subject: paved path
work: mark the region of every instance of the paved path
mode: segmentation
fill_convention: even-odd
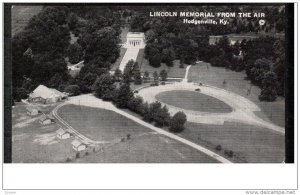
[[[53,109],[52,113],[54,117],[66,127],[67,127],[69,132],[71,133],[79,140],[83,143],[87,145],[94,145],[106,143],[102,141],[95,141],[88,138],[83,135],[76,130],[61,118],[57,113],[58,109],[59,109],[68,103],[64,103],[57,106],[57,107]]]
[[[120,64],[119,69],[123,72],[127,63],[128,63],[128,61],[132,60],[136,61],[137,56],[140,48],[134,47],[128,47],[124,55]]]
[[[234,110],[229,113],[212,113],[196,111],[192,110],[188,110],[170,105],[162,102],[161,103],[169,108],[169,112],[173,115],[179,111],[183,111],[187,116],[187,120],[191,122],[197,123],[210,124],[223,125],[225,121],[242,123],[261,127],[270,129],[285,135],[285,130],[281,127],[269,122],[265,121],[257,116],[253,113],[261,110],[256,104],[244,97],[226,90],[211,86],[207,85],[200,86],[193,83],[187,83],[187,76],[190,66],[188,66],[185,77],[182,82],[176,82],[172,84],[149,87],[140,89],[137,95],[143,97],[144,100],[148,102],[153,102],[158,101],[155,96],[162,92],[177,90],[195,91],[195,89],[200,88],[201,92],[200,93],[217,98],[230,106]]]
[[[160,128],[155,127],[152,125],[144,121],[117,108],[110,102],[107,102],[97,98],[90,94],[86,95],[82,95],[74,97],[71,97],[68,103],[71,104],[86,106],[91,107],[104,109],[113,111],[127,118],[156,132],[160,134],[168,137],[178,141],[187,145],[213,158],[222,163],[230,163],[232,162],[219,155],[201,146],[174,134],[166,131]]]
[[[125,67],[129,60],[134,60],[135,62],[138,55],[139,50],[144,48],[145,46],[145,44],[143,43],[139,45],[132,45],[128,44],[127,40],[126,43],[122,45],[123,48],[127,48],[127,49],[124,55],[120,64],[119,69],[123,72],[125,68]],[[143,42],[144,41],[139,38],[136,39],[139,40]],[[129,34],[132,32],[128,32]]]

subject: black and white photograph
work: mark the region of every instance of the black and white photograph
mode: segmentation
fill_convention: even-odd
[[[39,4],[10,4],[11,26],[11,62],[4,66],[10,70],[11,77],[9,103],[11,122],[10,136],[11,142],[9,153],[11,163],[285,163],[286,151],[286,105],[285,76],[287,67],[294,64],[287,64],[286,35],[286,4],[217,5],[192,5],[92,4]]]
[[[93,194],[117,192],[121,194],[187,194],[253,194],[297,194],[298,186],[298,42],[298,4],[281,2],[181,2],[96,2],[88,0],[84,2],[67,2],[2,2],[2,9],[2,80],[2,170],[2,192],[7,195],[18,194],[76,194]]]

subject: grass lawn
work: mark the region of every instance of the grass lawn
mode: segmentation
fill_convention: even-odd
[[[12,32],[12,36],[13,36],[17,33],[23,30],[25,26],[26,26],[28,22],[33,16],[37,14],[41,11],[43,7],[41,6],[34,6],[32,5],[28,6],[24,6],[14,5],[11,11]]]
[[[42,115],[34,116],[28,116],[26,113],[26,105],[17,103],[12,110],[12,163],[57,163],[66,161],[67,157],[76,155],[71,146],[72,139],[63,140],[59,140],[56,136],[56,130],[60,127],[56,124],[46,125],[42,125],[38,122],[38,118]],[[45,112],[50,112],[54,106],[42,106]]]
[[[58,114],[73,127],[86,136],[95,140],[99,140],[110,142],[103,146],[103,150],[77,159],[73,162],[133,162],[167,162],[171,163],[186,162],[193,162],[204,163],[216,162],[215,160],[196,150],[190,147],[161,135],[156,134],[155,132],[144,127],[114,112],[106,110],[81,106],[71,105],[67,105],[58,110]],[[131,135],[131,139],[122,142],[120,139],[126,137],[127,133]]]
[[[162,63],[161,62],[161,66],[157,68],[155,68],[150,65],[149,64],[148,60],[144,58],[144,49],[140,49],[137,58],[136,62],[137,61],[141,67],[141,72],[143,72],[147,71],[151,74],[149,75],[152,76],[153,72],[157,71],[158,73],[162,70],[166,70],[168,73],[168,77],[178,77],[183,78],[185,75],[185,68],[179,68],[180,62],[179,64],[179,60],[175,60],[174,63],[173,67],[168,67],[166,64]]]
[[[276,124],[280,126],[284,127],[285,123],[285,102],[284,98],[279,97],[275,102],[263,102],[259,101],[258,97],[261,90],[256,86],[252,86],[250,95],[247,95],[247,91],[251,85],[249,80],[244,79],[246,75],[245,72],[237,72],[218,67],[213,67],[208,63],[199,63],[191,67],[188,75],[188,79],[195,82],[201,82],[205,84],[211,85],[228,90],[243,96],[247,98],[257,104],[261,108],[263,112],[256,113],[257,115],[265,120],[271,121]],[[225,86],[223,83],[224,79],[226,82]]]
[[[223,125],[211,125],[191,123],[188,122],[184,131],[179,135],[194,142],[216,151],[215,149],[217,145],[221,145],[222,149],[220,153],[224,155],[224,150],[232,150],[236,156],[234,159],[235,162],[263,163],[279,163],[284,160],[285,152],[285,140],[284,135],[282,135],[270,130],[237,123],[226,123]]]
[[[181,90],[175,90],[173,91],[169,91],[163,92],[157,95],[156,97],[158,100],[171,105],[181,108],[189,110],[192,110],[204,112],[225,113],[231,112],[232,111],[231,107],[226,104],[223,102],[213,97],[202,94],[198,92],[187,91]]]
[[[127,49],[125,48],[120,48],[120,56],[112,66],[111,70],[113,70],[113,71],[117,69],[119,67],[122,60],[125,54]]]

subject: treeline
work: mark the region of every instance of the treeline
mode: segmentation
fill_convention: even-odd
[[[122,109],[127,108],[143,117],[143,120],[150,123],[154,123],[155,126],[160,127],[169,127],[170,131],[175,132],[180,132],[184,129],[184,125],[186,121],[186,116],[183,112],[179,112],[172,116],[170,114],[166,106],[162,106],[160,102],[156,102],[148,104],[148,103],[144,101],[141,97],[135,97],[133,92],[131,91],[130,84],[125,82],[115,83],[115,77],[108,73],[100,76],[97,80],[95,86],[95,93],[96,97],[100,98],[106,101],[112,101],[117,107]]]
[[[285,54],[284,45],[284,41],[280,39],[272,37],[260,37],[256,39],[248,40],[244,40],[231,46],[228,39],[225,35],[216,45],[210,46],[211,54],[215,55],[209,60],[212,66],[224,67],[236,71],[240,71],[245,70],[247,77],[251,82],[253,84],[259,86],[262,90],[259,99],[263,101],[275,101],[277,96],[284,96]]]
[[[145,32],[147,44],[145,50],[145,57],[153,67],[159,67],[163,63],[169,66],[172,66],[175,59],[180,60],[180,63],[193,64],[199,59],[209,59],[209,53],[207,49],[209,46],[209,35],[221,35],[239,33],[255,33],[262,32],[267,33],[284,32],[284,10],[282,6],[236,6],[233,5],[229,6],[169,6],[133,7],[131,11],[125,13],[131,17],[131,31],[136,31]],[[229,25],[225,25],[221,28],[216,25],[196,25],[184,24],[181,17],[150,17],[148,12],[157,10],[164,11],[175,11],[179,12],[184,11],[215,12],[258,12],[266,14],[266,23],[263,25],[259,25],[257,18],[226,18],[232,21],[230,21]]]
[[[29,93],[40,84],[63,91],[76,89],[75,93],[79,93],[77,89],[79,87],[80,92],[90,92],[92,85],[101,74],[108,72],[112,63],[114,63],[119,56],[119,45],[120,41],[119,36],[121,32],[120,28],[121,24],[120,15],[118,9],[105,6],[98,7],[76,6],[45,6],[42,11],[31,19],[23,31],[14,36],[12,40],[12,95],[14,100],[18,101],[22,98],[26,98]],[[74,64],[82,60],[86,62],[77,78],[73,78],[68,75],[67,62]],[[71,35],[75,35],[78,40],[71,43]]]

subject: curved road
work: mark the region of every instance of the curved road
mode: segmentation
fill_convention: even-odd
[[[69,125],[60,117],[57,114],[57,110],[63,106],[67,104],[70,104],[86,106],[91,107],[104,109],[113,111],[125,117],[158,133],[180,142],[189,146],[213,158],[222,163],[232,163],[229,160],[217,154],[216,153],[205,148],[188,140],[174,134],[166,131],[160,128],[158,128],[144,121],[117,108],[110,102],[107,102],[97,98],[90,94],[86,95],[82,95],[74,97],[71,97],[69,101],[65,103],[60,105],[53,110],[53,115],[61,122],[73,131],[74,135],[78,137],[79,139],[85,143],[93,144],[104,143],[102,142],[98,142],[87,138]]]
[[[244,97],[226,90],[211,86],[205,85],[200,86],[193,83],[187,83],[187,74],[190,66],[187,67],[186,75],[182,82],[177,82],[170,84],[144,88],[139,89],[139,93],[137,95],[142,97],[145,101],[149,102],[153,102],[158,101],[156,97],[159,93],[169,91],[178,90],[182,90],[195,91],[195,89],[200,88],[201,92],[197,93],[202,93],[206,95],[214,97],[222,101],[230,106],[233,110],[229,113],[210,113],[185,109],[177,107],[164,103],[160,101],[161,103],[169,108],[169,112],[173,115],[179,111],[183,111],[187,116],[187,120],[191,122],[198,123],[210,124],[223,125],[225,121],[233,122],[237,122],[261,127],[270,129],[285,135],[285,130],[281,127],[274,124],[266,121],[262,119],[255,115],[254,111],[262,111],[255,103]]]

